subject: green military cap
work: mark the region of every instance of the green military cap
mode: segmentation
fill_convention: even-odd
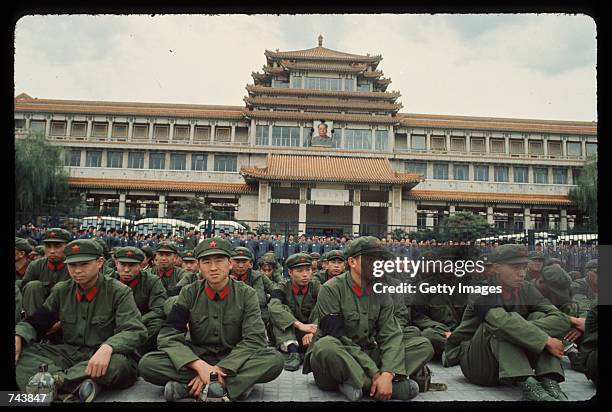
[[[88,239],[78,239],[67,244],[64,249],[66,258],[65,261],[66,264],[90,261],[97,259],[103,255],[103,250],[101,246],[98,242]]]
[[[331,250],[327,252],[324,254],[324,258],[328,261],[332,260],[333,259],[339,259],[343,261],[346,261],[346,257],[343,251],[336,249],[335,250]]]
[[[544,266],[548,266],[557,264],[559,265],[561,264],[561,260],[557,258],[549,258],[544,261]]]
[[[51,242],[66,243],[70,242],[71,234],[67,231],[63,229],[59,228],[53,228],[45,231],[42,236],[42,242]]]
[[[490,260],[491,251],[489,250],[485,250],[478,256],[478,260],[482,261],[484,265],[489,266],[487,265],[492,265],[492,263]]]
[[[311,266],[312,260],[310,255],[306,253],[297,253],[288,257],[286,263],[287,267],[290,269],[301,266]]]
[[[39,245],[38,244],[34,239],[28,237],[28,238],[25,239],[31,246],[33,248]]]
[[[273,266],[277,264],[276,258],[274,254],[264,254],[261,258],[261,264],[268,264],[273,265]]]
[[[317,260],[321,258],[321,255],[320,254],[316,252],[314,252],[310,253],[311,260],[312,259],[317,259]]]
[[[152,258],[154,257],[154,253],[152,248],[148,245],[146,245],[141,248],[142,251],[147,257]]]
[[[362,236],[350,242],[345,251],[347,257],[354,257],[362,255],[376,255],[390,258],[392,255],[387,250],[382,247],[381,241],[377,238],[373,236]]]
[[[156,254],[158,252],[168,252],[178,254],[178,250],[176,246],[172,243],[163,241],[159,244],[155,250]]]
[[[525,246],[516,244],[506,244],[497,247],[489,256],[489,261],[493,263],[515,264],[518,263],[529,263],[528,252]]]
[[[97,241],[103,248],[103,250],[105,253],[108,252],[108,247],[107,243],[103,240],[97,237],[93,237],[91,240]],[[115,248],[112,249],[115,250]]]
[[[528,254],[530,260],[540,260],[544,261],[545,259],[541,252],[533,251]]]
[[[233,247],[230,242],[226,240],[219,237],[214,237],[216,238],[204,239],[198,244],[194,250],[194,253],[197,260],[203,257],[217,254],[222,255],[229,257],[232,257]]]
[[[145,254],[140,249],[133,247],[121,247],[116,250],[114,256],[117,261],[127,263],[139,263],[143,262],[145,258]]]
[[[232,255],[232,259],[239,260],[254,260],[253,252],[248,248],[246,247],[235,247]]]
[[[573,279],[571,280],[576,280],[580,278],[581,277],[581,273],[578,271],[571,271],[567,274]]]
[[[15,239],[15,249],[19,251],[23,251],[24,252],[29,253],[32,251],[32,247],[29,242],[25,239],[17,237]]]
[[[44,256],[45,254],[44,246],[43,245],[39,245],[35,247],[33,251],[34,251],[39,254],[39,255]]]
[[[585,270],[589,271],[593,271],[597,272],[598,266],[598,259],[592,259],[588,261],[585,266]]]
[[[569,299],[570,297],[570,285],[572,281],[571,277],[567,273],[559,264],[552,264],[554,265],[547,266],[542,269],[540,276],[547,288],[556,295],[562,297]]]
[[[194,261],[196,260],[195,255],[193,250],[186,250],[182,253],[181,257],[183,261]]]
[[[111,254],[113,257],[119,248],[120,250],[120,246],[116,246],[112,248],[111,250]]]

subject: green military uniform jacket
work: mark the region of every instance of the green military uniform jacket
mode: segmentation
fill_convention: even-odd
[[[327,270],[320,270],[316,272],[315,272],[313,276],[313,279],[315,279],[319,281],[322,284],[326,283],[328,280],[332,279]]]
[[[256,270],[248,269],[245,275],[247,276],[238,277],[230,272],[230,277],[242,281],[254,289],[255,289],[260,307],[263,312],[267,312],[267,306],[268,298],[271,294],[275,284],[267,277]]]
[[[36,280],[41,282],[45,285],[51,287],[59,282],[71,279],[66,264],[63,262],[55,264],[50,262],[48,258],[41,258],[29,264],[22,281],[21,288],[22,290],[28,282]]]
[[[163,307],[164,303],[167,298],[167,294],[159,278],[152,274],[141,271],[131,281],[126,284],[132,291],[136,305],[142,316],[142,321],[146,326],[152,319],[162,319],[164,315]],[[119,274],[114,272],[115,279],[119,280]]]
[[[159,268],[149,269],[148,272],[154,276],[157,276],[161,281],[169,296],[171,296],[177,293],[175,289],[178,283],[186,273],[186,271],[173,265],[171,269],[167,271],[163,271]]]
[[[230,278],[227,289],[218,294],[224,298],[215,300],[216,296],[208,291],[206,280],[200,280],[183,288],[158,336],[158,349],[166,353],[177,370],[194,361],[200,359],[194,352],[223,359],[215,365],[236,373],[250,357],[266,348],[266,339],[256,291],[245,284]],[[187,324],[189,325],[190,341],[186,338]],[[194,346],[199,348],[194,351]]]
[[[185,271],[183,276],[177,283],[177,288],[181,288],[190,284],[198,280],[199,278],[198,276],[199,272],[195,272]]]
[[[394,303],[388,295],[361,292],[353,282],[351,273],[347,271],[333,278],[321,286],[311,319],[318,325],[326,315],[338,313],[343,314],[345,335],[339,338],[343,345],[361,366],[366,374],[371,378],[378,372],[389,372],[397,374],[406,375],[402,331],[394,315]],[[318,339],[324,336],[321,328],[318,328],[312,342],[309,346],[304,359],[303,373],[310,373],[310,358],[314,345]],[[379,351],[381,363],[380,368],[369,355],[375,350]]]
[[[292,325],[296,320],[303,323],[311,323],[311,315],[316,303],[320,286],[319,282],[311,280],[307,285],[306,293],[296,288],[297,292],[294,291],[294,287],[290,281],[281,282],[272,292],[270,301],[268,304],[268,308],[272,322],[282,329],[285,329]]]
[[[15,280],[19,280],[23,279],[24,276],[30,263],[30,261],[26,259],[26,262],[24,266],[20,269],[15,269]]]
[[[41,337],[59,320],[62,326],[63,340],[65,344],[92,349],[96,349],[103,344],[109,344],[113,349],[113,353],[128,355],[144,343],[147,331],[141,320],[141,316],[135,302],[130,288],[115,279],[111,279],[99,274],[95,287],[97,292],[92,296],[93,287],[87,299],[83,296],[81,302],[77,298],[80,288],[72,279],[58,283],[52,290],[42,307],[29,317],[15,326],[15,334],[20,336],[28,343],[37,338]]]
[[[412,298],[411,307],[411,315],[414,325],[423,330],[429,328],[442,332],[447,332],[452,330],[460,324],[468,297],[467,295],[455,293],[451,296],[445,293],[435,294],[423,294],[419,292],[419,284],[416,284],[417,291]],[[421,282],[428,283],[433,286],[439,282],[435,277],[430,277]]]
[[[586,278],[582,278],[575,281],[571,283],[571,289],[574,301],[578,304],[578,310],[581,317],[586,317],[587,313],[597,298],[597,292],[591,287]]]
[[[555,296],[556,295],[551,295],[543,294],[543,296],[556,306],[561,312],[569,316],[574,317],[579,317],[580,311],[579,304],[571,299],[568,300],[564,299],[560,301],[560,298]],[[535,287],[536,280],[531,280],[530,283]]]
[[[534,285],[525,280],[517,289],[517,296],[512,296],[510,300],[504,301],[498,294],[486,296],[490,299],[496,299],[502,306],[489,309],[484,318],[489,325],[504,331],[515,338],[515,344],[533,353],[539,353],[544,349],[548,337],[550,336],[562,339],[570,329],[570,323],[568,317],[560,311],[545,298]],[[448,338],[445,347],[446,358],[450,366],[458,364],[461,358],[469,346],[472,337],[481,323],[481,319],[476,315],[475,306],[479,301],[481,295],[477,294],[471,297],[463,316],[461,324],[456,328]],[[536,320],[530,321],[526,320],[530,314],[536,312],[540,312],[544,315]],[[488,284],[498,286],[496,279],[492,279]]]

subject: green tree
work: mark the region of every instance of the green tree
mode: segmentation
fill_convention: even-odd
[[[15,185],[16,191],[15,204],[17,213],[29,213],[36,215],[43,211],[48,211],[49,207],[55,208],[68,198],[68,174],[63,164],[62,157],[62,147],[49,144],[41,133],[35,133],[15,140]]]
[[[206,204],[204,199],[199,197],[195,197],[187,199],[173,202],[168,208],[168,217],[181,220],[192,223],[196,226],[200,221],[205,220],[211,217],[214,219],[223,219],[224,217],[223,213],[214,210],[211,206]]]
[[[572,201],[577,204],[582,211],[589,216],[590,221],[592,228],[597,228],[597,215],[598,211],[597,202],[597,183],[598,177],[597,156],[593,156],[587,160],[587,162],[576,182],[575,181],[576,186],[571,188],[569,192],[569,196]]]
[[[480,238],[497,234],[495,227],[488,223],[486,219],[480,215],[469,212],[458,212],[444,218],[438,227],[436,240],[454,240],[458,241],[465,240],[473,240]]]

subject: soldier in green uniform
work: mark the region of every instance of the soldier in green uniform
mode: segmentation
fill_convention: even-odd
[[[585,267],[586,276],[571,283],[571,288],[574,300],[578,303],[580,314],[584,317],[597,298],[598,290],[598,259],[593,259],[588,261]]]
[[[581,368],[584,372],[587,378],[593,381],[597,386],[598,376],[598,347],[597,343],[598,339],[598,308],[597,301],[595,301],[589,310],[585,320],[584,335],[580,347],[580,354]]]
[[[32,251],[29,253],[28,257],[31,262],[45,257],[45,255],[44,246],[40,245],[33,247]]]
[[[313,273],[314,273],[320,269],[319,260],[320,262],[321,256],[318,252],[313,252],[309,254],[312,262],[312,267]]]
[[[137,380],[137,365],[131,354],[146,340],[146,330],[130,289],[116,280],[103,276],[100,271],[104,261],[100,245],[94,241],[83,239],[70,242],[65,248],[66,263],[70,273],[71,279],[57,283],[42,306],[15,327],[16,377],[18,388],[24,391],[28,381],[36,372],[41,363],[47,364],[49,372],[54,376],[56,389],[61,392],[73,392],[82,401],[91,402],[103,387],[116,388],[127,388]],[[55,345],[35,343],[36,339],[42,336],[58,321],[62,323],[63,343]]]
[[[323,284],[334,277],[339,275],[346,271],[346,258],[344,252],[340,250],[332,250],[324,254],[324,258],[327,262],[327,266],[326,270],[322,270],[317,272],[313,277],[322,284]]]
[[[267,348],[257,294],[255,290],[229,276],[231,267],[232,245],[223,238],[204,239],[197,246],[195,252],[201,272],[205,278],[183,288],[176,303],[161,329],[158,339],[159,351],[146,354],[139,363],[140,374],[147,381],[157,385],[165,385],[165,400],[174,401],[188,397],[201,398],[213,372],[218,373],[219,381],[226,389],[229,400],[246,398],[254,384],[268,382],[276,378],[282,372],[283,358],[271,348]],[[190,339],[185,338],[188,326]]]
[[[310,255],[303,253],[297,253],[288,257],[286,263],[290,277],[290,281],[284,281],[278,284],[272,292],[268,307],[273,334],[276,346],[283,352],[288,353],[284,365],[285,370],[294,371],[299,369],[301,362],[300,354],[305,352],[317,330],[317,325],[311,321],[310,317],[316,303],[320,283],[312,280],[312,267]]]
[[[22,298],[21,291],[18,286],[19,285],[15,284],[15,324],[16,324],[21,320],[22,304]]]
[[[483,386],[495,386],[502,383],[517,384],[521,388],[524,400],[567,400],[558,383],[564,381],[564,374],[560,359],[563,355],[563,344],[561,340],[571,328],[567,317],[546,299],[531,283],[524,281],[528,261],[527,250],[521,245],[506,244],[498,247],[489,259],[493,264],[490,286],[500,287],[502,293],[478,294],[473,296],[466,309],[461,323],[446,340],[445,355],[450,366],[459,363],[464,376],[472,383]],[[540,312],[530,320],[530,315]]]
[[[166,300],[164,304],[164,314],[167,316],[170,312],[173,305],[177,302],[180,291],[183,287],[195,282],[201,277],[197,263],[197,259],[195,258],[195,254],[193,250],[187,250],[182,253],[184,275],[177,283],[176,287],[170,291],[171,295]]]
[[[194,254],[193,250],[189,249],[184,250],[181,256],[183,264],[182,265],[182,269],[188,273],[192,274],[192,280],[196,280],[199,269],[198,268],[197,261]]]
[[[147,339],[143,345],[138,350],[137,354],[141,356],[150,351],[156,350],[156,346],[157,336],[161,327],[164,316],[164,303],[167,297],[166,291],[161,283],[159,277],[143,271],[140,268],[140,264],[145,258],[144,254],[140,249],[133,247],[124,247],[116,250],[115,255],[117,266],[116,278],[128,286],[132,291],[136,305],[142,317],[142,322],[147,329]]]
[[[164,241],[159,244],[155,251],[155,257],[156,267],[154,272],[149,271],[159,277],[162,282],[162,284],[168,293],[168,296],[172,296],[178,293],[176,289],[178,281],[187,273],[181,269],[175,266],[178,251],[175,245],[169,242]]]
[[[116,267],[116,261],[110,258],[108,251],[108,246],[106,242],[101,238],[97,237],[93,237],[91,240],[97,241],[101,245],[103,249],[103,255],[105,259],[104,266],[103,264],[102,271],[103,275],[113,278],[117,278]],[[117,248],[113,248],[115,252]]]
[[[375,279],[372,274],[373,261],[382,257],[392,257],[382,248],[379,239],[369,236],[364,236],[352,241],[345,250],[348,257],[349,270],[331,279],[320,288],[312,318],[319,326],[304,358],[303,373],[313,372],[316,385],[323,390],[340,390],[351,402],[361,398],[364,390],[371,396],[379,400],[397,399],[406,400],[418,395],[419,390],[417,382],[406,378],[413,371],[407,370],[409,364],[402,332],[394,313],[394,303],[389,294],[375,294],[372,290]]]
[[[15,237],[15,279],[18,284],[20,284],[26,272],[28,266],[30,262],[28,258],[28,254],[32,251],[32,247],[26,239]]]
[[[70,240],[71,236],[69,232],[63,229],[57,228],[47,230],[43,233],[42,238],[46,257],[35,261],[29,264],[22,281],[21,286],[23,298],[23,308],[28,316],[32,315],[37,308],[41,307],[45,300],[49,295],[51,288],[60,281],[71,279],[64,261],[64,248]]]
[[[539,278],[544,265],[544,256],[540,252],[534,251],[529,254],[529,262],[527,267],[526,280],[530,281]]]
[[[282,267],[278,263],[274,254],[274,252],[267,252],[260,258],[258,266],[259,271],[276,285],[284,280]]]
[[[153,261],[154,259],[154,254],[153,250],[150,246],[146,245],[142,247],[141,248],[141,249],[145,255],[145,259],[141,264],[141,268],[142,270],[146,270],[151,272],[155,272],[154,267]]]

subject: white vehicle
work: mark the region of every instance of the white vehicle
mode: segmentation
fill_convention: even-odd
[[[182,220],[165,218],[146,218],[135,222],[134,229],[135,233],[152,234],[177,234],[183,237],[190,229],[195,228],[194,224]]]
[[[90,216],[82,219],[80,229],[85,230],[92,226],[96,229],[104,228],[106,230],[112,230],[125,229],[129,228],[130,220],[128,219],[116,217],[104,216]]]
[[[228,234],[237,231],[246,233],[246,227],[234,221],[226,220],[212,220],[212,228],[215,235],[219,234],[220,230],[224,230],[224,233]],[[203,220],[198,225],[198,230],[202,233],[207,231],[209,222],[208,220]]]

